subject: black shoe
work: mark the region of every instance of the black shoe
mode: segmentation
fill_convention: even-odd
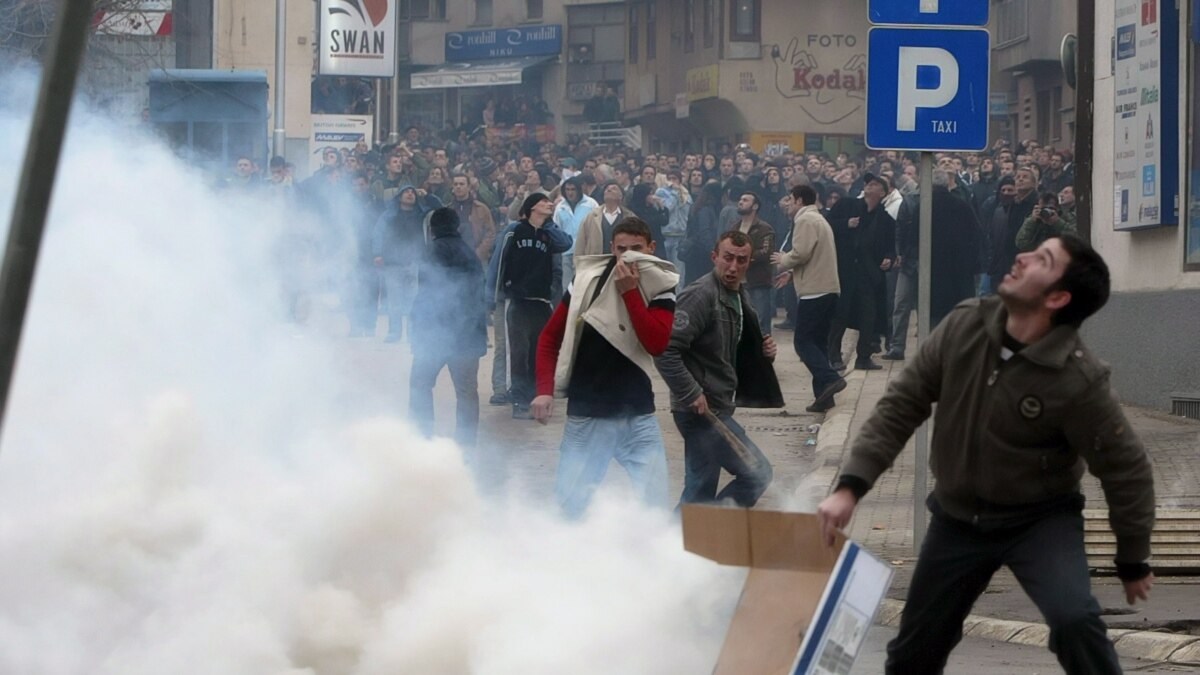
[[[855,369],[867,371],[872,370],[879,370],[883,368],[883,366],[868,359],[864,360],[859,360],[855,362]]]
[[[513,407],[512,418],[519,420],[533,420],[534,418],[530,406],[513,403]]]
[[[905,355],[903,351],[896,350],[892,350],[880,357],[885,360],[896,361],[900,361],[905,360]]]
[[[775,324],[774,323],[774,328],[784,330],[794,330],[795,324],[791,322],[785,321]]]
[[[835,406],[834,399],[831,395],[829,399],[826,403],[819,405],[815,402],[804,409],[808,412],[818,414],[824,413],[831,409]]]
[[[496,406],[502,406],[510,404],[510,397],[505,393],[494,393],[489,400],[489,405]]]
[[[846,388],[847,384],[844,378],[839,378],[826,386],[816,398],[812,406],[813,408],[828,405],[832,406],[833,397],[838,393],[842,391]]]
[[[841,361],[835,361],[830,364],[832,369],[839,372],[847,370],[846,364]]]

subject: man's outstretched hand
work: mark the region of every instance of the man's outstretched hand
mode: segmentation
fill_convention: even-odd
[[[827,546],[833,547],[835,539],[835,531],[842,529],[849,523],[857,503],[857,499],[849,488],[842,487],[822,501],[817,510],[818,521],[823,539]]]

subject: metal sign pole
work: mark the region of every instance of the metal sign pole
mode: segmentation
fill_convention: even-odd
[[[286,68],[286,0],[276,0],[276,6],[275,85],[273,150],[274,156],[285,157],[286,132],[285,127],[285,90]]]
[[[58,17],[51,45],[46,54],[36,108],[33,115],[29,140],[0,273],[0,424],[5,414],[20,340],[54,184],[80,63],[86,48],[88,32],[94,15],[92,2],[77,0],[62,0],[58,5]]]
[[[918,320],[917,351],[921,349],[930,332],[932,231],[933,154],[928,152],[920,152],[920,179],[919,194],[920,208],[918,254],[918,297],[917,308]],[[919,553],[926,531],[926,522],[924,502],[928,492],[927,482],[930,422],[926,421],[918,428],[915,438],[915,450],[913,492],[913,541],[915,551]]]
[[[921,153],[920,158],[920,222],[917,241],[917,353],[929,337],[930,288],[932,284],[932,258],[934,254],[934,176],[934,153]],[[925,539],[925,495],[929,494],[928,476],[929,472],[929,419],[917,427],[917,457],[914,461],[912,480],[912,548],[920,553],[920,545]]]

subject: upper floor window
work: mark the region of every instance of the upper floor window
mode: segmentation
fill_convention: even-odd
[[[760,0],[732,0],[731,5],[731,22],[730,41],[759,41],[761,33],[760,28],[761,19]]]
[[[716,0],[704,0],[703,33],[703,43],[705,48],[710,48],[714,46],[715,38],[716,12]]]
[[[646,5],[647,10],[646,29],[647,33],[646,40],[646,52],[647,60],[656,59],[657,16],[657,2],[651,2]]]
[[[638,62],[639,50],[639,25],[638,16],[641,5],[635,4],[629,4],[629,17],[628,21],[629,35],[628,42],[629,48],[628,61],[635,64]]]
[[[400,16],[401,20],[418,20],[423,19],[444,20],[446,16],[445,7],[445,0],[400,0],[399,4]]]
[[[493,0],[475,0],[475,10],[474,25],[491,25],[493,22]]]
[[[685,53],[690,53],[694,51],[695,45],[695,0],[684,0],[684,20],[683,33],[684,49]]]
[[[543,18],[543,0],[526,0],[526,15],[528,20],[539,20]]]

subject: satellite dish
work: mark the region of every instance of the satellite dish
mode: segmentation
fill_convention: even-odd
[[[1063,39],[1060,46],[1060,61],[1066,83],[1071,89],[1076,89],[1077,79],[1077,62],[1078,40],[1077,36],[1073,34],[1066,34]]]

